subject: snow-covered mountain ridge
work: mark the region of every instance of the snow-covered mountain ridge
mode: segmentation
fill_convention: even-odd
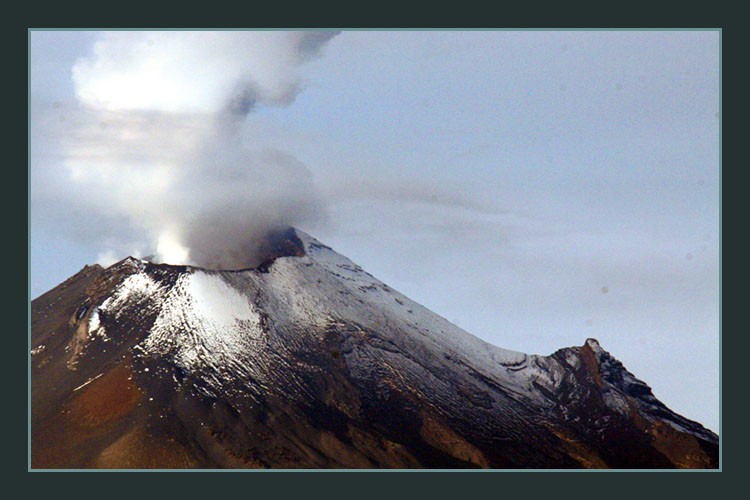
[[[488,344],[390,288],[347,259],[305,233],[289,229],[273,244],[277,252],[255,269],[224,271],[165,265],[129,258],[107,269],[88,268],[32,303],[32,442],[32,452],[39,466],[114,466],[267,467],[533,467],[718,467],[718,437],[701,426],[675,414],[654,398],[646,384],[636,378],[594,340],[544,356],[523,354]],[[125,378],[128,404],[105,419],[102,382],[113,375]],[[71,441],[51,442],[51,422],[70,427]],[[98,422],[93,427],[104,436],[98,448],[91,445],[91,427],[80,430],[81,420]],[[143,449],[152,447],[165,457],[153,465],[154,452],[140,458]],[[119,401],[125,397],[119,393],[107,396]],[[59,302],[71,302],[63,312]],[[79,412],[78,419],[64,417]]]

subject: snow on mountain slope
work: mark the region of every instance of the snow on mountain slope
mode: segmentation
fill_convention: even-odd
[[[301,325],[323,328],[340,323],[358,324],[361,328],[377,331],[381,341],[397,344],[415,336],[436,356],[440,353],[449,357],[464,360],[488,377],[495,377],[507,384],[523,384],[517,374],[527,366],[528,356],[523,353],[498,348],[464,331],[377,280],[358,266],[308,235],[297,231],[305,247],[307,256],[278,258],[268,273],[258,274],[255,270],[233,271],[211,271],[188,267],[169,288],[145,274],[146,262],[130,259],[122,265],[136,267],[140,271],[127,277],[109,298],[90,313],[89,335],[104,335],[99,319],[99,311],[112,314],[116,319],[130,307],[145,309],[159,307],[159,313],[146,339],[138,346],[143,355],[171,355],[176,363],[184,369],[207,369],[235,374],[249,372],[257,361],[263,339],[260,311],[268,316]],[[501,373],[510,376],[507,380],[497,376]],[[252,297],[259,297],[256,303],[251,302]]]
[[[46,336],[37,334],[32,381],[36,394],[36,423],[44,429],[59,407],[67,408],[99,387],[113,365],[131,374],[126,382],[137,385],[140,402],[126,411],[133,422],[141,422],[153,437],[164,433],[199,451],[192,455],[180,450],[178,463],[188,456],[203,466],[413,467],[417,466],[546,467],[609,466],[686,467],[711,466],[718,441],[713,433],[665,408],[648,388],[590,338],[583,346],[563,349],[550,356],[529,355],[489,345],[380,282],[357,265],[301,231],[289,229],[274,243],[281,253],[255,269],[216,271],[184,266],[161,265],[129,258],[86,279],[86,289],[70,301],[71,320]],[[46,463],[72,446],[69,442],[49,443],[51,434],[41,433]],[[107,463],[113,452],[93,458],[83,444],[92,438],[84,432],[76,458],[84,463]],[[54,301],[46,293],[34,316],[40,325]],[[51,397],[42,378],[51,376],[75,393],[75,398],[56,386]],[[47,350],[48,336],[58,332],[71,340]]]

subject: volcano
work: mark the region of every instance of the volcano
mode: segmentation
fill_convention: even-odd
[[[384,284],[345,257],[300,230],[288,229],[269,240],[267,258],[254,269],[218,270],[159,264],[130,257],[108,268],[90,265],[31,303],[31,465],[33,469],[162,468],[396,469],[719,468],[718,435],[666,408],[649,389],[593,339],[542,357],[495,347],[466,332]]]

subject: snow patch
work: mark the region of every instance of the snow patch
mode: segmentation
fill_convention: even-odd
[[[111,339],[107,335],[105,329],[101,324],[99,314],[99,308],[96,308],[91,315],[88,322],[88,334],[89,338],[100,337],[105,343]]]
[[[259,327],[260,316],[251,306],[247,298],[231,287],[218,276],[214,274],[209,274],[202,272],[195,272],[186,278],[186,294],[191,297],[196,316],[203,318],[203,322],[208,322],[217,329],[232,329],[238,322],[249,321]]]
[[[297,235],[303,243],[309,259],[319,266],[311,265],[303,259],[290,259],[273,269],[273,278],[289,283],[285,286],[302,288],[294,300],[305,303],[298,308],[310,315],[311,309],[338,316],[346,323],[363,323],[374,331],[381,332],[385,335],[396,335],[395,332],[409,332],[428,341],[436,351],[443,353],[458,353],[485,374],[490,375],[511,370],[522,373],[528,364],[528,356],[524,353],[496,347],[467,332],[376,279],[355,263],[298,229]],[[326,303],[317,303],[322,295]],[[299,286],[308,282],[311,286]]]
[[[630,411],[630,407],[625,396],[616,390],[608,390],[603,393],[603,398],[607,406],[611,409],[623,415],[628,415]]]
[[[112,296],[99,306],[99,309],[108,313],[113,314],[115,318],[119,317],[121,309],[125,306],[137,306],[143,304],[161,289],[160,285],[149,276],[142,272],[131,275],[122,282],[116,289]]]
[[[179,367],[189,371],[207,370],[213,372],[206,378],[215,389],[219,389],[225,377],[238,378],[252,373],[252,355],[258,351],[262,333],[261,316],[245,297],[225,282],[219,274],[196,270],[180,276],[168,294],[148,337],[144,341],[142,350],[147,355],[156,354],[170,356]]]
[[[90,333],[94,332],[100,328],[100,321],[99,317],[98,310],[95,310],[92,314],[89,320],[88,327],[88,329]]]

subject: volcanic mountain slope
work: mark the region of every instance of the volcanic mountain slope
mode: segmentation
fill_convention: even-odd
[[[155,264],[129,257],[107,269],[88,267],[32,302],[31,399],[31,468],[718,468],[718,436],[671,411],[593,339],[544,357],[494,347],[462,330],[375,279],[358,266],[306,234],[292,228],[276,237],[267,261],[253,270],[223,271]]]

